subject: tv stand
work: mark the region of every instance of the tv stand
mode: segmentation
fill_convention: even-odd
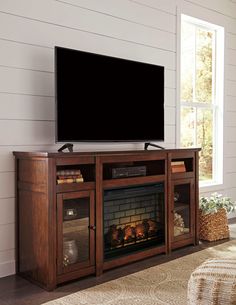
[[[148,150],[148,146],[151,146],[162,149],[166,149],[165,148],[156,144],[150,142],[146,142],[148,143],[145,143],[144,150]]]
[[[189,149],[164,149],[128,151],[66,152],[14,152],[16,159],[16,198],[17,202],[16,211],[17,218],[16,227],[16,246],[17,273],[44,288],[48,290],[55,289],[59,284],[93,274],[101,275],[104,271],[162,253],[169,254],[172,250],[185,246],[198,244],[198,198],[199,194],[198,179],[198,147]],[[114,169],[120,169],[121,173],[125,167],[136,175],[113,176]],[[65,149],[71,146],[65,145]]]
[[[63,150],[68,149],[69,152],[73,152],[73,144],[69,143],[64,144],[60,149],[59,147],[58,152],[63,152]]]

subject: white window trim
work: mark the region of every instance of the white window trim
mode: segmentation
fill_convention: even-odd
[[[180,132],[181,128],[180,115],[181,106],[180,93],[181,67],[181,21],[184,20],[205,28],[211,29],[216,31],[216,70],[217,71],[216,76],[215,84],[216,90],[216,94],[218,113],[218,124],[216,124],[214,131],[214,137],[218,151],[214,160],[213,167],[214,175],[213,180],[209,181],[200,181],[199,185],[202,191],[213,191],[217,189],[223,185],[223,109],[224,87],[224,59],[224,38],[224,27],[216,25],[182,13],[178,9],[177,16],[177,58],[176,62],[177,74],[177,89],[176,96],[177,100],[176,115],[176,136],[177,146],[180,147]]]

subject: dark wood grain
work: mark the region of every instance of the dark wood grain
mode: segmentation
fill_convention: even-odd
[[[96,276],[102,276],[103,271],[152,256],[163,253],[167,253],[174,249],[187,245],[198,244],[198,219],[197,215],[198,207],[198,148],[194,149],[177,149],[140,151],[120,151],[68,153],[44,152],[14,152],[16,159],[16,193],[17,203],[16,214],[17,218],[16,222],[17,252],[18,272],[26,278],[48,290],[55,289],[57,285],[73,279],[79,278],[96,272]],[[104,241],[103,232],[103,193],[105,189],[111,189],[119,187],[141,186],[158,182],[164,182],[164,215],[165,241],[163,245],[135,252],[127,256],[120,257],[109,261],[104,261],[103,246]],[[96,225],[96,231],[90,231],[90,259],[85,263],[74,264],[63,270],[61,268],[63,245],[62,222],[63,222],[62,205],[64,198],[77,198],[81,196],[88,196],[90,203],[90,225]],[[173,201],[174,184],[190,183],[191,187],[191,214],[190,218],[191,228],[190,233],[173,239],[174,220],[173,215]],[[146,165],[147,172],[146,176],[141,176],[118,179],[112,179],[111,168],[116,167]],[[57,170],[66,169],[81,169],[85,182],[56,185]],[[171,160],[185,160],[187,171],[183,173],[171,174]]]

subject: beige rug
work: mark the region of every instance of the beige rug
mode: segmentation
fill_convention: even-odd
[[[236,258],[236,240],[232,240],[220,245],[206,249],[154,267],[99,285],[72,294],[59,299],[44,303],[48,305],[173,305],[186,305],[187,301],[187,286],[188,280],[192,271],[205,260],[211,258]]]

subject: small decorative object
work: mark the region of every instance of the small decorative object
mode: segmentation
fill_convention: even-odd
[[[77,212],[76,208],[65,208],[64,211],[64,220],[69,220],[76,219],[77,217]]]
[[[68,266],[70,262],[69,259],[68,255],[64,254],[63,261],[63,265],[64,267]]]
[[[201,197],[199,207],[200,207],[199,220],[199,238],[203,240],[212,241],[221,240],[219,239],[229,238],[229,229],[228,224],[227,213],[232,212],[236,209],[235,203],[228,197],[224,197],[220,194],[214,193],[209,197]]]
[[[64,266],[68,266],[67,265],[76,263],[78,260],[78,248],[76,242],[77,241],[73,239],[71,240],[64,240],[63,245],[63,262]]]
[[[177,202],[178,201],[180,196],[178,192],[174,192],[174,202]]]
[[[57,184],[70,183],[76,183],[83,182],[84,180],[80,170],[74,169],[75,170],[71,169],[73,170],[58,170],[57,173]]]
[[[172,173],[181,173],[186,172],[185,162],[183,161],[171,161],[171,169]]]
[[[174,213],[174,236],[176,236],[181,235],[185,233],[185,226],[183,218],[180,214],[176,213]]]

